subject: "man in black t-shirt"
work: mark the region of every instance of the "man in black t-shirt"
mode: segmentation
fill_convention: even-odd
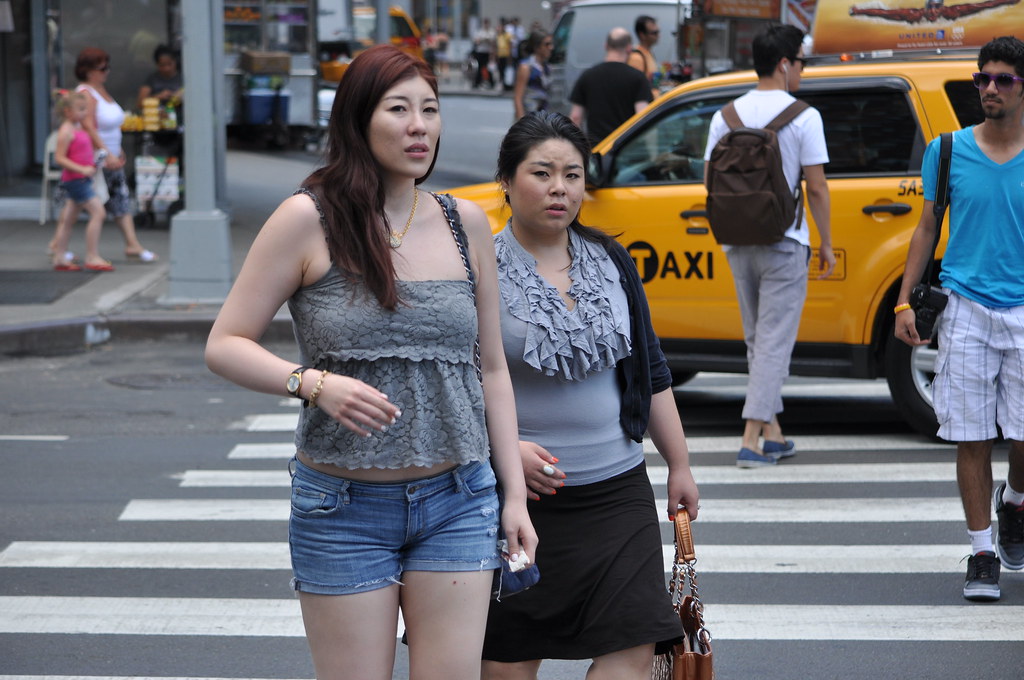
[[[652,99],[650,84],[644,74],[626,63],[632,47],[631,35],[625,28],[617,27],[611,30],[606,40],[606,51],[605,60],[583,72],[573,88],[570,98],[572,105],[570,117],[577,126],[583,127],[583,121],[590,141],[595,145],[637,112],[643,110]]]

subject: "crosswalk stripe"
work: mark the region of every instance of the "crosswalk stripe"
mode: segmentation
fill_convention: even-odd
[[[800,452],[822,451],[952,451],[956,445],[947,442],[931,440],[916,434],[831,434],[798,437],[797,446]],[[299,420],[298,414],[260,414],[246,418],[245,428],[251,432],[294,432]],[[740,435],[730,436],[701,436],[685,437],[691,453],[735,453],[739,451]],[[258,444],[283,457],[290,458],[295,455],[295,447],[291,444]],[[644,440],[644,453],[655,454],[654,443],[648,438]]]
[[[288,546],[286,542],[51,542],[15,541],[0,553],[0,568],[108,568],[131,569],[236,569],[287,570],[291,569]],[[718,545],[701,543],[698,564],[700,573],[760,573],[785,574],[840,573],[879,574],[894,573],[960,573],[965,568],[961,562],[967,551],[967,544],[906,545]],[[664,545],[663,555],[667,572],[674,558],[674,546]]]
[[[956,482],[955,462],[943,463],[862,463],[840,464],[813,464],[787,463],[752,470],[738,468],[734,465],[712,466],[692,465],[691,470],[698,485],[738,484],[773,485],[783,483],[794,484],[835,483],[839,484],[860,483]],[[652,484],[661,485],[667,481],[668,471],[665,466],[648,466],[648,475]],[[1004,479],[1008,471],[1008,462],[995,462],[992,467],[995,479]]]
[[[707,466],[693,465],[691,470],[699,485],[740,484],[765,485],[769,484],[858,483],[956,482],[955,462],[943,463],[902,463],[880,464],[862,463],[840,464],[787,464],[755,470],[744,470],[731,465]],[[291,479],[286,469],[274,470],[188,470],[180,475],[180,487],[290,487]],[[666,466],[652,465],[646,470],[653,485],[666,484],[668,472]],[[994,463],[993,467],[995,478],[1003,479],[1008,471],[1008,463]]]
[[[701,543],[698,550],[697,569],[700,573],[819,574],[855,573],[860,574],[963,573],[967,564],[962,561],[969,551],[969,545],[965,542],[961,544],[912,545],[720,545]],[[674,562],[674,546],[663,544],[663,555],[666,566]]]
[[[861,640],[875,642],[901,641],[944,642],[962,642],[974,636],[987,642],[1019,642],[1024,639],[1024,606],[989,607],[976,605],[950,606],[753,605],[747,604],[714,605],[709,603],[705,613],[707,625],[716,640]]]
[[[186,569],[250,569],[291,570],[288,544],[284,542],[53,542],[14,541],[0,553],[0,567],[17,568],[75,568]]]
[[[824,498],[772,499],[754,498],[701,500],[700,521],[708,523],[888,523],[911,522],[963,522],[961,499],[950,497],[909,498]],[[118,519],[123,521],[287,521],[291,503],[287,500],[246,499],[136,499],[129,502]]]
[[[288,443],[263,443],[259,444],[239,444],[233,447],[228,455],[228,459],[289,459],[295,455],[295,448],[294,444]]]
[[[94,676],[72,675],[0,675],[0,680],[300,680],[298,679],[254,678],[195,677],[177,676]]]
[[[99,634],[122,635],[188,635],[261,637],[265,636],[302,637],[304,633],[298,601],[294,599],[243,599],[112,597],[60,597],[0,596],[0,633]]]
[[[302,637],[304,633],[297,600],[253,599],[55,597],[0,596],[0,633],[27,634],[187,635],[255,637]],[[985,641],[1018,642],[1024,638],[1024,606],[981,607],[976,605],[948,606],[911,606],[707,604],[706,620],[716,640],[787,640],[948,641],[963,642],[965,631],[984,631]]]

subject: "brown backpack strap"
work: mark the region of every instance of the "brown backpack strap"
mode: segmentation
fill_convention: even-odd
[[[800,100],[796,100],[785,109],[768,124],[765,129],[771,130],[777,133],[784,127],[794,120],[794,119],[810,106],[807,102]]]
[[[735,107],[734,102],[730,102],[721,109],[724,122],[727,124],[731,131],[745,126],[739,117]]]

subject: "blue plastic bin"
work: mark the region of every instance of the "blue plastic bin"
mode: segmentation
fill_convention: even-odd
[[[270,124],[274,122],[274,114],[275,98],[280,97],[279,104],[280,108],[279,121],[284,124],[288,123],[289,115],[290,92],[283,89],[279,91],[268,88],[254,88],[243,92],[243,101],[244,123],[255,125]]]

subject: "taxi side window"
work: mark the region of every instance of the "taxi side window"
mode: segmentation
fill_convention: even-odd
[[[900,175],[919,173],[924,140],[905,92],[891,89],[873,89],[839,89],[817,92],[802,92],[798,95],[821,113],[830,161],[825,169],[827,176],[872,175]]]
[[[645,126],[638,134],[633,136],[616,150],[610,185],[621,186],[675,183],[702,183],[704,171],[704,153],[710,124],[713,114],[733,97],[699,99],[685,102]]]

